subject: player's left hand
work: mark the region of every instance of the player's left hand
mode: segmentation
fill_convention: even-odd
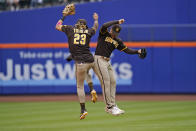
[[[65,59],[69,62],[73,59],[69,57],[68,57]]]
[[[70,4],[66,6],[65,7],[62,13],[64,15],[62,16],[73,15],[75,14],[75,5],[74,4]]]
[[[140,49],[138,51],[139,54],[138,54],[141,59],[144,59],[147,55],[147,50],[144,48]]]
[[[95,12],[93,15],[94,20],[98,20],[98,14]]]

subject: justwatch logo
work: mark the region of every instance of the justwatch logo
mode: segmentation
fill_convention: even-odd
[[[35,63],[31,64],[27,63],[23,63],[23,64],[15,62],[13,59],[8,59],[4,62],[4,67],[5,67],[3,71],[0,71],[0,85],[2,85],[6,86],[7,85],[11,86],[18,85],[46,85],[50,84],[59,85],[75,85],[75,66],[70,64],[71,63],[54,63],[53,60],[45,60],[45,62],[39,63]],[[128,63],[113,63],[112,65],[114,70],[116,79],[121,83],[117,83],[119,84],[126,84],[130,85],[133,74],[132,70],[131,69],[131,65]],[[98,79],[92,70],[90,73],[92,77],[95,84],[99,84]]]

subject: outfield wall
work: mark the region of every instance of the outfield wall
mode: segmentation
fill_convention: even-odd
[[[91,3],[87,4],[76,5],[76,14],[72,16],[68,16],[65,20],[64,24],[74,25],[78,18],[85,18],[88,22],[89,27],[93,26],[93,17],[92,19],[93,12],[97,12],[99,15],[99,25],[101,25],[105,22],[113,20],[117,20],[122,18],[126,19],[124,24],[190,24],[196,24],[196,0],[111,0],[111,1]],[[29,42],[33,43],[56,42],[66,42],[67,39],[63,33],[59,32],[54,29],[56,23],[61,17],[64,6],[57,6],[59,7],[45,8],[34,10],[29,10],[14,12],[4,12],[0,13],[0,43],[22,43]],[[196,40],[196,28],[176,28],[176,34],[172,32],[175,28],[160,28],[158,27],[154,29],[155,36],[154,40],[159,41],[167,40],[168,41],[174,41],[173,36],[176,35],[175,41],[190,41]],[[140,28],[133,31],[131,40],[140,41],[151,41],[151,30],[144,28]],[[93,42],[97,41],[98,32],[92,39]],[[126,33],[121,35],[123,36],[127,34]],[[166,38],[161,37],[165,36]]]
[[[73,62],[68,63],[65,59],[69,54],[67,46],[67,39],[64,34],[55,30],[54,27],[57,21],[60,17],[63,6],[47,8],[33,10],[27,10],[15,12],[6,12],[0,13],[0,94],[17,94],[72,93],[76,93],[76,89],[75,76],[74,72],[75,70]],[[125,39],[128,47],[133,48],[139,48],[146,47],[148,51],[148,57],[144,60],[139,59],[138,56],[131,56],[121,52],[115,51],[112,56],[112,63],[117,79],[117,93],[196,93],[196,29],[186,25],[182,28],[163,28],[158,26],[153,29],[153,40],[151,29],[141,27],[132,29],[130,36],[127,30],[125,23],[121,35],[124,41]],[[92,16],[93,12],[97,12],[100,16],[99,24],[115,19],[125,18],[127,25],[142,24],[154,24],[159,25],[166,24],[174,25],[179,24],[194,25],[196,22],[195,12],[196,0],[166,0],[162,1],[152,0],[113,0],[99,3],[95,3],[76,5],[76,15],[67,17],[65,23],[73,25],[80,16],[88,20],[89,25],[93,25]],[[91,71],[96,91],[101,92],[100,83]],[[95,50],[96,43],[91,43],[93,53]],[[96,42],[98,31],[91,41]],[[89,88],[85,88],[87,92]]]
[[[139,59],[137,55],[131,56],[118,51],[114,51],[111,61],[114,69],[117,80],[117,92],[120,93],[196,93],[196,47],[196,42],[180,43],[166,42],[168,43],[126,43],[128,46],[133,48],[146,46],[148,51],[148,55],[146,59],[143,60]],[[73,62],[68,63],[65,59],[69,54],[66,43],[32,44],[23,44],[19,45],[11,44],[1,46],[0,52],[1,56],[0,61],[1,61],[0,72],[0,94],[18,94],[61,93],[76,93],[75,71],[74,64]],[[100,83],[91,70],[95,87],[98,92],[101,92]],[[92,52],[94,52],[95,42],[92,46]],[[89,91],[87,87],[85,91]]]

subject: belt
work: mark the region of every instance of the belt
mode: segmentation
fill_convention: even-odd
[[[79,61],[75,61],[76,64],[89,64],[94,62],[95,61],[91,62],[85,62]]]
[[[100,57],[107,61],[110,61],[110,58],[102,56]]]
[[[86,64],[83,62],[74,62],[77,64]]]
[[[107,61],[110,61],[110,58],[103,56],[95,55]]]

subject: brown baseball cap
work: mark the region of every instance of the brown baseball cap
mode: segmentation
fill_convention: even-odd
[[[77,23],[75,24],[78,25],[82,25],[80,24],[86,25],[86,28],[88,28],[87,23],[88,22],[84,19],[78,19]]]

